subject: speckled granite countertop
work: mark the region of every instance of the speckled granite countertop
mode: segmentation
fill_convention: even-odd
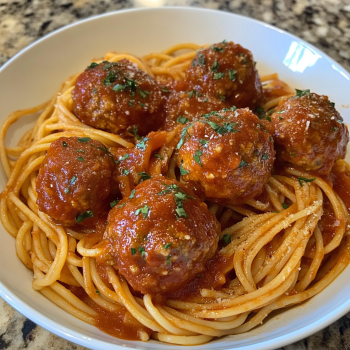
[[[204,7],[236,13],[258,19],[286,30],[306,40],[325,52],[350,71],[350,0],[217,0],[196,1],[182,0],[175,1],[157,0],[77,0],[73,1],[65,0],[0,0],[0,66],[20,50],[37,39],[49,33],[58,28],[81,19],[106,12],[135,7],[165,6],[174,5]],[[86,349],[58,337],[38,326],[20,314],[0,298],[0,350],[5,349],[54,350]],[[296,343],[282,348],[288,350],[327,350],[350,349],[350,312],[344,317],[318,333]]]

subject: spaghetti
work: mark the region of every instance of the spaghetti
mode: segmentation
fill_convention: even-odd
[[[350,243],[347,232],[348,210],[341,197],[323,178],[287,166],[279,175],[272,175],[265,185],[266,199],[251,199],[245,205],[223,206],[208,202],[209,210],[215,215],[223,228],[221,238],[226,244],[217,251],[212,271],[207,273],[208,280],[217,270],[227,279],[224,287],[212,289],[210,284],[201,288],[199,295],[192,295],[186,298],[169,298],[160,301],[149,294],[141,296],[133,292],[124,278],[111,265],[102,270],[95,259],[103,253],[100,233],[79,232],[57,225],[49,216],[38,210],[36,187],[37,172],[52,142],[62,137],[89,137],[111,147],[134,148],[133,143],[117,135],[85,125],[72,113],[72,92],[78,74],[65,81],[61,88],[48,102],[32,108],[12,113],[6,120],[0,131],[0,152],[2,165],[9,182],[1,195],[1,223],[15,239],[17,255],[26,267],[33,270],[33,288],[60,307],[80,319],[116,336],[146,341],[151,337],[162,342],[185,345],[198,345],[218,337],[246,332],[260,324],[273,311],[303,302],[321,292],[347,267],[350,257]],[[125,58],[159,81],[183,80],[187,69],[200,46],[193,44],[180,44],[158,53],[149,54],[141,58],[126,54],[106,53],[104,60],[115,62]],[[182,181],[177,172],[176,157],[177,129],[167,133],[161,143],[157,161],[148,163],[146,171],[152,176],[161,175]],[[284,98],[293,95],[293,91],[275,74],[261,78],[265,91],[270,97],[262,108],[267,111],[274,107]],[[40,112],[34,127],[24,134],[17,147],[4,147],[5,135],[10,125],[33,113]],[[322,231],[321,219],[326,203],[334,219],[332,232]],[[120,332],[112,331],[106,319],[119,324]],[[343,161],[338,162],[348,170],[348,165]]]

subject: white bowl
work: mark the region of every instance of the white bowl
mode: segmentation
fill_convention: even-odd
[[[200,44],[220,42],[224,39],[240,43],[253,52],[260,74],[276,72],[293,87],[301,89],[308,88],[320,94],[327,94],[347,123],[350,123],[350,75],[340,65],[311,45],[283,31],[266,24],[240,16],[218,11],[189,8],[158,8],[115,12],[85,20],[56,31],[26,48],[4,65],[0,71],[0,123],[11,111],[36,105],[50,98],[66,77],[85,68],[92,58],[101,56],[108,51],[127,51],[139,55],[161,50],[176,43],[193,42]],[[153,341],[146,343],[126,341],[114,338],[75,318],[59,308],[31,288],[32,273],[24,267],[16,256],[14,239],[0,226],[1,237],[0,254],[0,296],[24,315],[48,330],[71,341],[90,348],[107,350],[128,348],[139,349],[184,349],[179,346],[172,346]],[[302,305],[282,312],[270,319],[262,326],[242,335],[222,338],[205,345],[193,347],[197,349],[273,349],[299,340],[329,325],[350,310],[350,266],[328,287],[321,293]],[[18,125],[12,128],[8,141],[14,142],[25,125]],[[0,189],[5,187],[5,177],[2,171],[0,177]]]

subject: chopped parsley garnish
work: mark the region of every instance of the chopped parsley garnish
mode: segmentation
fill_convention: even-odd
[[[87,211],[85,212],[77,215],[76,218],[77,223],[80,223],[87,218],[93,217],[94,216],[93,211]]]
[[[169,254],[166,260],[166,264],[169,265],[171,265],[171,255]]]
[[[92,62],[88,67],[87,65],[87,69],[91,69],[96,67],[100,64],[95,63],[97,62]]]
[[[146,148],[146,141],[150,139],[148,138],[143,138],[142,141],[138,142],[135,147],[141,149],[141,150],[145,150]]]
[[[78,159],[77,160],[81,161],[85,161],[86,160],[82,157],[80,156],[76,158]]]
[[[119,162],[122,161],[126,160],[127,158],[128,160],[129,154],[126,154],[124,155],[118,159]]]
[[[232,111],[234,111],[238,108],[236,106],[232,106],[230,109]]]
[[[189,92],[188,93],[189,98],[192,98],[192,96],[197,94],[197,92],[198,91],[194,90]]]
[[[281,117],[279,117],[279,120],[283,120],[283,118]]]
[[[146,98],[150,93],[149,91],[145,91],[139,88],[139,90],[138,90],[142,98]]]
[[[181,163],[180,168],[179,166],[181,176],[183,176],[189,174],[190,172],[183,168],[183,166]]]
[[[297,98],[298,97],[301,97],[306,95],[309,99],[310,97],[310,89],[302,90],[295,89],[296,93]]]
[[[204,58],[202,53],[201,52],[198,56],[198,61],[197,59],[198,63],[198,64],[203,65],[205,65],[205,56]]]
[[[134,198],[136,191],[137,190],[133,189],[129,197],[129,199],[130,199]]]
[[[118,73],[119,72],[116,72],[110,71],[103,81],[103,82],[105,86],[109,86],[117,79]]]
[[[142,108],[144,108],[144,104],[140,102],[139,103]]]
[[[336,131],[338,130],[338,127],[334,127],[333,130]]]
[[[168,243],[163,246],[165,250],[166,248],[166,250],[169,249],[171,247],[172,243]]]
[[[124,168],[122,171],[123,175],[129,175],[130,173],[130,171],[129,170]]]
[[[285,209],[288,209],[289,207],[289,205],[285,203],[282,203],[282,207]]]
[[[226,245],[230,243],[231,241],[231,236],[230,234],[226,234],[220,239],[224,241]]]
[[[198,163],[202,168],[203,164],[201,162],[200,158],[203,154],[204,153],[200,150],[197,150],[194,156],[193,157],[197,164]]]
[[[177,123],[186,124],[189,120],[189,119],[183,116],[179,116],[177,119]]]
[[[264,153],[262,157],[263,160],[267,160],[268,158],[268,157],[267,153]]]
[[[110,154],[109,150],[105,147],[97,147],[98,149],[109,155],[110,155]]]
[[[75,151],[78,153],[85,153],[85,151],[84,150],[76,149]]]
[[[239,130],[235,130],[234,127],[235,125],[236,127],[237,123],[229,123],[225,122],[224,125],[225,126],[222,126],[214,122],[208,121],[201,121],[208,124],[212,127],[213,130],[222,135],[223,135],[228,132],[240,132]]]
[[[67,144],[64,140],[62,143],[63,147],[67,147]]]
[[[181,134],[180,140],[179,141],[177,145],[177,149],[180,149],[184,142],[184,140],[187,133],[188,135],[188,130],[192,125],[193,127],[193,123],[192,123],[185,128],[183,130]]]
[[[201,139],[200,138],[199,143],[204,146],[208,144],[209,142],[210,141],[205,139]]]
[[[301,187],[303,186],[303,182],[305,182],[305,183],[314,181],[316,178],[314,178],[308,179],[303,177],[299,177],[298,180]]]
[[[131,254],[134,255],[136,254],[136,249],[135,248],[131,248]]]
[[[135,211],[135,215],[137,216],[141,213],[143,216],[145,220],[148,215],[149,211],[149,207],[146,205],[140,208]]]
[[[141,254],[144,259],[145,259],[145,255],[146,255],[144,247],[139,247],[138,250]]]
[[[214,46],[213,45],[209,47],[211,48],[211,49],[216,52],[222,52],[226,49],[220,47]]]
[[[265,119],[269,121],[270,123],[271,121],[271,117],[269,116],[268,115]]]
[[[115,200],[110,203],[110,207],[112,208],[118,204],[120,200]]]
[[[126,87],[126,85],[118,84],[116,85],[112,88],[115,92],[117,92],[124,91]]]
[[[222,79],[225,75],[225,73],[221,73],[217,72],[219,73],[214,73],[214,75],[213,79],[215,80]]]
[[[135,136],[137,140],[140,140],[141,138],[138,134],[138,128],[135,124],[134,126],[128,129],[127,131],[131,134]]]
[[[296,156],[296,153],[292,152],[291,151],[290,156]]]
[[[216,59],[215,60],[211,68],[212,71],[216,72],[219,66],[219,65]]]
[[[243,61],[242,59],[243,64],[246,64],[247,62],[246,55],[243,53],[239,53],[238,57],[239,55],[239,57],[243,57]]]
[[[98,290],[96,290],[96,294],[100,295],[100,291]]]
[[[153,155],[157,158],[162,160],[164,158],[162,156],[156,153]]]
[[[151,179],[151,175],[149,173],[145,172],[142,172],[137,174],[141,176],[140,182],[142,182],[146,180]]]
[[[229,69],[231,70],[228,71],[229,75],[229,79],[232,81],[235,81],[236,79],[236,73],[238,73],[234,70]]]
[[[333,102],[329,102],[332,107],[335,108],[335,103]]]
[[[166,93],[169,93],[170,92],[167,88],[163,86],[162,88],[161,86],[162,91]]]
[[[272,136],[270,136],[269,139],[272,143],[274,140]]]
[[[76,176],[73,176],[71,180],[70,179],[70,184],[73,185],[74,184],[76,180]]]
[[[65,194],[68,194],[70,190],[69,186],[68,188],[65,188],[64,191]]]
[[[243,160],[242,159],[238,167],[239,168],[240,168],[248,164],[248,163]]]
[[[265,115],[265,112],[260,106],[256,108],[256,113],[259,119],[263,119]]]
[[[81,137],[83,138],[78,138],[77,140],[78,142],[85,143],[91,140],[91,138],[89,137]]]
[[[278,114],[284,113],[286,111],[284,110],[280,110],[282,111],[277,111]]]
[[[204,102],[208,102],[208,98],[206,98],[205,97]]]
[[[185,208],[180,207],[182,208],[179,208],[175,209],[175,211],[177,215],[178,218],[187,218],[188,216],[184,209]]]
[[[129,100],[129,106],[132,107],[133,105],[134,100],[133,102],[133,100]]]

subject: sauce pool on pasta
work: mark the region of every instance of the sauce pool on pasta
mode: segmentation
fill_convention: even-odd
[[[308,90],[293,90],[274,73],[260,78],[251,52],[240,45],[225,41],[208,46],[181,44],[139,58],[134,55],[110,52],[101,60],[90,63],[85,71],[69,78],[48,103],[10,114],[1,128],[1,160],[8,182],[1,196],[1,221],[6,230],[15,237],[17,255],[26,267],[33,271],[33,288],[69,313],[111,335],[125,339],[147,341],[152,338],[163,342],[184,345],[199,345],[218,337],[243,333],[259,325],[272,311],[303,302],[326,288],[348,265],[350,256],[347,226],[350,207],[350,166],[344,160],[349,133],[333,102]],[[25,116],[40,111],[35,126],[22,137],[17,147],[5,147],[4,139],[10,125]]]

